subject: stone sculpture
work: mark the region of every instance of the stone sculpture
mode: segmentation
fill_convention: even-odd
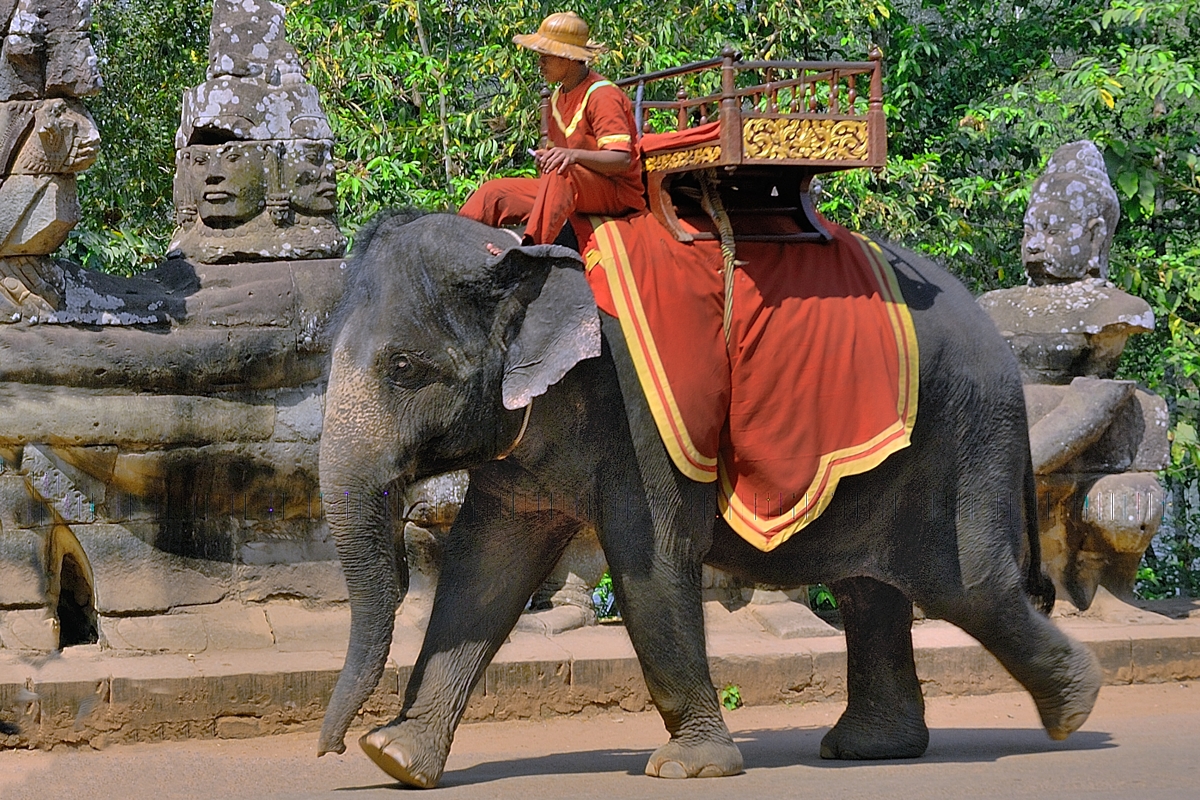
[[[1148,304],[1107,282],[1109,248],[1119,215],[1119,201],[1109,182],[1101,154],[1093,143],[1082,140],[1059,147],[1034,185],[1025,219],[1022,261],[1031,285],[986,293],[980,300],[1018,356],[1025,386],[1034,469],[1037,478],[1043,561],[1061,591],[1079,608],[1087,609],[1099,585],[1119,596],[1131,597],[1137,567],[1163,516],[1164,491],[1154,472],[1165,467],[1169,457],[1166,402],[1131,382],[1112,379],[1128,336],[1154,329],[1154,318]]]
[[[79,215],[73,176],[97,158],[97,129],[76,95],[100,85],[86,39],[86,1],[0,0],[0,127],[0,322],[0,357],[0,648],[43,651],[90,644],[128,651],[199,652],[237,635],[239,648],[269,647],[274,642],[261,605],[279,597],[316,604],[345,602],[345,586],[322,515],[316,479],[327,343],[320,331],[344,289],[342,259],[295,260],[300,255],[342,251],[345,243],[333,222],[335,190],[329,127],[283,36],[281,8],[260,2],[217,2],[212,80],[185,97],[181,184],[192,200],[181,209],[197,252],[289,256],[253,266],[173,258],[134,279],[96,272],[50,257]],[[253,125],[225,113],[244,101]],[[78,56],[70,70],[62,62],[71,51]]]
[[[180,127],[176,137],[176,176],[174,188],[177,228],[170,247],[172,252],[203,264],[334,257],[342,255],[346,242],[336,225],[336,184],[332,153],[332,133],[315,88],[305,81],[296,53],[284,38],[284,9],[276,3],[214,0],[207,81],[185,93]]]
[[[48,317],[63,304],[64,273],[48,256],[62,244],[80,217],[75,175],[95,163],[100,140],[96,125],[78,98],[94,94],[102,87],[96,57],[87,34],[91,21],[91,0],[0,0],[0,33],[6,34],[0,44],[0,320],[11,322],[26,317]]]

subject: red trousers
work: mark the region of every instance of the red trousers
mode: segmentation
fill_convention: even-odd
[[[469,197],[458,214],[495,227],[526,223],[525,233],[536,244],[549,244],[554,242],[572,213],[618,215],[645,209],[644,199],[616,181],[586,168],[574,164],[562,173],[544,173],[538,178],[500,178],[487,181]]]

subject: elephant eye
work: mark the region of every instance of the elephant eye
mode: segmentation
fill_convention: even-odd
[[[388,376],[390,381],[395,384],[406,388],[416,388],[427,383],[430,370],[427,361],[420,354],[407,352],[398,352],[390,356],[388,367]]]

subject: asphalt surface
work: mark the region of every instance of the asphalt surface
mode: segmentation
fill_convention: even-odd
[[[899,762],[828,762],[817,757],[820,738],[842,710],[839,703],[743,708],[726,714],[745,759],[746,773],[732,778],[684,781],[662,781],[641,775],[647,756],[666,737],[657,715],[613,713],[538,721],[482,723],[460,727],[441,787],[428,793],[433,798],[594,798],[632,800],[643,798],[961,798],[1200,798],[1200,682],[1106,687],[1088,724],[1065,742],[1051,742],[1039,726],[1031,700],[1024,694],[935,698],[927,703],[932,743],[923,759]],[[0,797],[12,800],[53,797],[100,798],[340,798],[397,798],[407,795],[359,751],[352,738],[346,755],[314,758],[316,733],[300,733],[259,739],[191,741],[109,747],[103,751],[0,751]]]

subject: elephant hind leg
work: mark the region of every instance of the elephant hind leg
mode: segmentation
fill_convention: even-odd
[[[911,634],[912,604],[908,597],[893,587],[869,578],[855,578],[837,582],[831,587],[837,599],[846,631],[848,707],[837,723],[822,740],[820,754],[826,759],[879,759],[914,758],[924,754],[930,736],[925,723],[923,698],[915,669]]]
[[[1015,591],[988,597],[975,596],[958,608],[950,608],[939,615],[961,628],[980,642],[1029,691],[1037,706],[1044,727],[1052,739],[1063,740],[1081,726],[1092,711],[1102,682],[1102,675],[1098,660],[1089,648],[1068,636],[1034,608],[1023,594]]]

